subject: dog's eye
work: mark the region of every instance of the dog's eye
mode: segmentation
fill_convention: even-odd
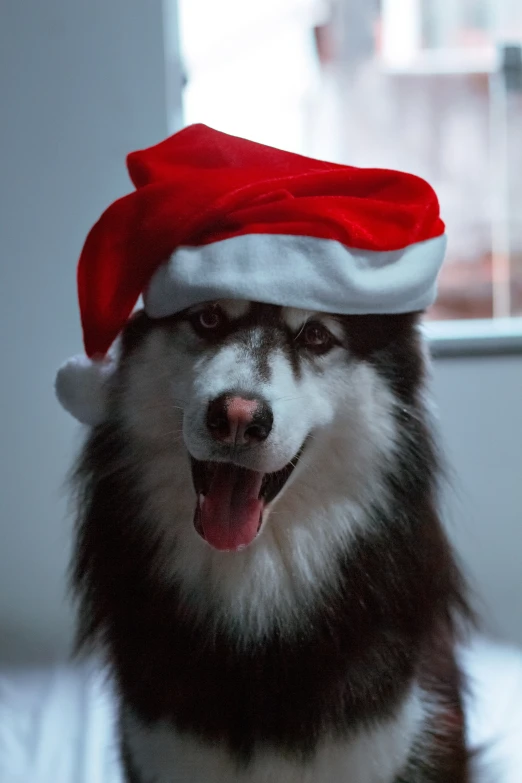
[[[300,342],[308,348],[316,352],[324,352],[333,346],[333,336],[325,326],[318,322],[309,322],[303,329],[299,336]]]
[[[199,333],[207,333],[216,331],[224,325],[226,319],[222,310],[216,305],[211,305],[194,313],[190,319],[195,330]]]
[[[208,308],[204,310],[199,313],[199,323],[203,328],[208,329],[215,329],[221,324],[222,320],[221,315],[217,309]]]

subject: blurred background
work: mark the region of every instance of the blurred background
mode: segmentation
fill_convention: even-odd
[[[82,350],[75,289],[75,265],[88,229],[112,200],[130,190],[124,164],[126,152],[155,143],[187,123],[204,122],[222,130],[294,151],[353,165],[398,167],[428,178],[439,194],[450,242],[438,301],[428,314],[427,331],[434,357],[433,388],[452,471],[445,498],[447,526],[467,568],[486,631],[495,638],[522,645],[522,10],[520,0],[177,0],[2,0],[0,22],[0,312],[2,381],[0,387],[0,664],[41,663],[68,658],[72,633],[72,612],[65,591],[71,533],[64,481],[83,434],[52,396],[55,370],[66,358]]]
[[[522,316],[522,49],[522,5],[519,0],[269,0],[265,2],[179,0],[180,39],[188,80],[184,96],[185,122],[202,121],[230,132],[314,156],[360,166],[394,167],[426,177],[438,191],[449,234],[449,255],[441,278],[439,299],[429,317],[440,319]]]

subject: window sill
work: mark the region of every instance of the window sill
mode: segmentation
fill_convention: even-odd
[[[516,354],[522,354],[522,317],[515,318],[481,319],[475,319],[456,321],[432,321],[424,322],[423,327],[424,334],[427,339],[431,354],[435,358]]]

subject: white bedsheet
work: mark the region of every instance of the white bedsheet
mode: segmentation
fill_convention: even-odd
[[[0,670],[0,783],[121,783],[114,727],[115,719],[114,703],[109,683],[93,662],[79,666],[60,665],[44,669]],[[487,745],[487,750],[476,773],[476,783],[522,783],[522,652],[497,646],[483,640],[477,640],[463,654],[463,661],[471,681],[471,695],[468,707],[469,737],[472,745]]]
[[[25,669],[0,671],[0,783],[122,783],[115,740],[115,711],[110,684],[93,662],[79,666],[57,665],[51,668],[29,670]]]

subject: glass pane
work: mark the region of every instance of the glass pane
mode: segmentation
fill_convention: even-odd
[[[507,132],[506,157],[508,162],[507,169],[507,199],[508,220],[507,232],[509,243],[509,268],[505,271],[508,283],[509,310],[511,315],[516,316],[522,315],[522,67],[517,76],[517,83],[507,95]]]
[[[522,314],[522,107],[522,65],[519,48],[499,49],[499,41],[522,38],[522,4],[521,0],[271,0],[225,0],[217,6],[212,0],[180,0],[181,42],[189,76],[185,97],[185,122],[205,122],[219,129],[297,152],[353,165],[397,168],[421,175],[432,183],[439,195],[449,238],[447,261],[441,274],[438,302],[428,315],[437,319],[483,318]]]

